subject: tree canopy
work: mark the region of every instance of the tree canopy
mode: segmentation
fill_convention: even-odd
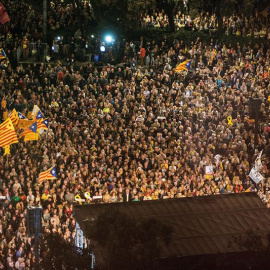
[[[128,269],[132,270],[149,269],[157,269],[158,258],[161,250],[161,244],[169,244],[170,242],[173,231],[171,227],[162,223],[156,219],[150,218],[139,220],[134,219],[118,210],[104,210],[90,228],[88,225],[88,235],[90,235],[90,239],[97,241],[99,245],[103,248],[103,252],[106,259],[107,269],[116,269],[120,270]]]

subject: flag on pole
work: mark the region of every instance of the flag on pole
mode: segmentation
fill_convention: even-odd
[[[43,119],[45,120],[40,119],[42,120],[37,120],[37,127],[38,131],[40,129],[48,129],[48,125],[49,123],[48,119]]]
[[[19,136],[19,138],[20,138],[26,135],[27,134],[32,133],[34,133],[32,132],[37,133],[37,122],[34,123],[30,126],[25,129]]]
[[[11,113],[10,113],[8,117],[9,117],[15,128],[17,127],[19,119],[18,114],[16,110],[17,109],[13,109]]]
[[[32,112],[32,118],[35,119],[42,119],[43,117],[43,116],[40,109],[37,105],[34,105]]]
[[[7,118],[0,126],[0,147],[4,147],[8,145],[15,144],[13,143],[18,143],[18,139],[12,122],[10,118]]]
[[[6,54],[4,50],[2,49],[0,49],[0,60],[2,60],[6,58]]]
[[[33,132],[26,134],[24,138],[25,143],[27,141],[37,141],[39,137],[39,133],[37,132]]]
[[[211,64],[215,58],[217,53],[217,51],[215,47],[212,52],[212,54],[208,64]]]
[[[28,120],[22,113],[18,112],[18,117],[21,121],[23,119]]]
[[[56,166],[54,166],[45,171],[39,174],[39,181],[42,182],[47,179],[56,179]]]
[[[183,71],[188,70],[190,69],[191,61],[192,60],[187,60],[183,62],[176,66],[175,71],[175,72],[179,72]]]
[[[1,107],[3,110],[6,109],[7,103],[5,97],[3,97],[1,103]]]
[[[18,112],[18,119],[19,117],[18,124],[18,129],[24,129],[28,127],[32,124],[33,124],[33,121],[28,120],[27,117],[25,117],[22,113]]]

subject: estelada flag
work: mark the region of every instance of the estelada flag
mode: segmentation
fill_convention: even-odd
[[[20,138],[26,135],[27,134],[32,133],[34,133],[32,132],[37,133],[37,122],[34,122],[31,126],[27,127],[19,136],[19,138]]]
[[[6,55],[3,49],[0,49],[0,60],[2,60],[6,58]]]
[[[22,113],[18,112],[18,118],[21,120],[25,119],[23,120],[28,120]]]
[[[56,179],[56,166],[54,166],[45,171],[39,174],[39,181],[42,182],[47,179]]]
[[[4,147],[8,145],[15,144],[13,143],[18,143],[18,140],[14,127],[10,118],[7,118],[0,126],[0,147]]]
[[[10,118],[15,128],[17,127],[19,119],[18,114],[16,110],[17,109],[13,109],[11,113],[10,113],[8,117]]]
[[[1,107],[2,109],[6,109],[7,103],[5,97],[3,97],[1,103]]]
[[[176,66],[175,71],[176,72],[178,72],[188,70],[190,69],[191,61],[192,60],[187,60],[183,62]]]
[[[37,127],[38,131],[40,129],[48,129],[48,123],[49,125],[48,119],[43,119],[45,120],[41,119],[39,120],[37,120]]]
[[[40,109],[37,105],[34,105],[32,112],[32,118],[35,119],[42,119],[43,117],[43,115]]]
[[[25,143],[27,141],[37,141],[39,137],[39,133],[37,132],[33,132],[26,134],[24,138]]]

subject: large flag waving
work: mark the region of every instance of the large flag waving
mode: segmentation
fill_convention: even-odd
[[[32,114],[33,119],[42,119],[43,117],[43,115],[40,109],[37,105],[34,105],[33,109]]]
[[[0,147],[4,147],[15,143],[18,143],[18,140],[14,127],[10,118],[7,118],[0,126]]]
[[[20,138],[30,133],[37,133],[37,122],[34,123],[23,131],[20,135],[19,138]]]
[[[35,122],[35,123],[31,125],[27,130],[26,128],[26,133],[23,135],[25,136],[24,139],[25,143],[27,141],[33,141],[38,140],[39,134],[37,128],[37,122]]]
[[[38,131],[40,129],[48,129],[48,125],[49,123],[48,119],[44,119],[44,121],[42,118],[41,120],[37,120],[37,127]]]
[[[56,179],[56,166],[54,166],[45,171],[39,174],[39,181],[42,182],[47,179]]]
[[[191,61],[192,60],[187,60],[183,62],[176,66],[175,71],[175,72],[179,72],[183,71],[188,70],[190,69]]]
[[[27,117],[22,114],[23,113],[18,112],[18,119],[19,117],[18,124],[18,129],[25,129],[33,124],[35,121],[32,120],[28,120]]]
[[[17,109],[13,109],[11,113],[10,113],[8,117],[10,118],[15,128],[17,127],[19,119],[18,114],[16,110]]]

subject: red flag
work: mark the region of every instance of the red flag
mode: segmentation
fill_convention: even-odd
[[[5,12],[3,11],[7,11],[6,10],[2,3],[0,1],[0,16]]]
[[[7,12],[4,12],[0,17],[0,23],[2,24],[6,24],[4,23],[10,22],[10,18]]]

